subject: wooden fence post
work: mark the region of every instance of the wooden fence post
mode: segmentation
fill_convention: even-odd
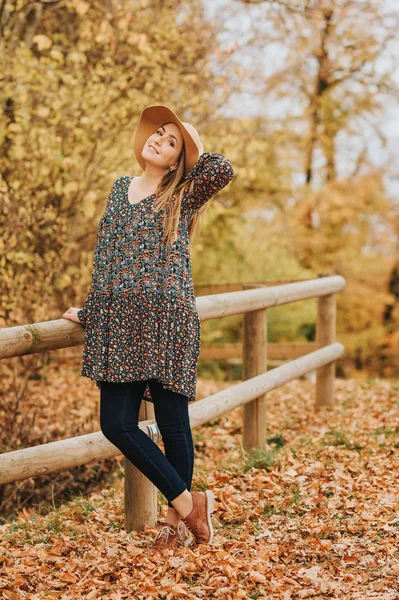
[[[325,295],[318,297],[317,312],[316,341],[319,348],[336,341],[336,293]],[[334,389],[335,367],[335,361],[316,370],[316,398],[315,407],[328,406],[334,405]]]
[[[158,494],[158,490],[155,485],[125,457],[124,462],[125,481],[124,486],[125,500],[124,504],[125,514],[125,528],[126,532],[135,531],[143,531],[146,526],[152,528],[156,525],[158,514],[157,506]],[[143,399],[141,405],[139,415],[139,421],[141,421],[154,418],[154,408],[152,402],[148,402]]]
[[[243,380],[245,380],[263,373],[267,370],[267,309],[263,309],[244,313],[243,352]],[[264,448],[266,444],[266,394],[264,394],[243,406],[243,445],[245,450],[250,451],[251,448]]]

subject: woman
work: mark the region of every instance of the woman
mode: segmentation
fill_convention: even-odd
[[[195,400],[198,357],[200,348],[200,321],[196,308],[190,258],[190,241],[197,227],[199,218],[210,198],[229,183],[233,176],[232,164],[221,154],[204,152],[199,134],[191,124],[181,121],[171,109],[163,105],[151,105],[143,110],[135,133],[134,148],[136,158],[144,172],[139,176],[120,176],[114,183],[98,228],[91,287],[83,309],[71,308],[62,316],[85,326],[82,375],[95,380],[100,390],[100,420],[102,433],[164,494],[168,501],[166,524],[160,527],[154,542],[155,547],[187,546],[194,542],[211,544],[213,537],[211,515],[214,499],[212,491],[190,493],[194,459],[194,449],[189,418],[188,402]],[[137,426],[142,397],[154,403],[155,418],[163,439],[165,455],[154,441]]]

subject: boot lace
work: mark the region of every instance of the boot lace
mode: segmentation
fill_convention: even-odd
[[[175,535],[175,529],[168,525],[164,525],[157,534],[155,539],[157,540],[160,539],[164,538],[166,542],[168,539],[169,535]]]
[[[187,533],[187,527],[184,521],[181,519],[178,524],[177,528],[180,535],[183,535]]]

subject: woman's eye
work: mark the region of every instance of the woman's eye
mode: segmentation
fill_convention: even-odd
[[[162,133],[161,130],[158,130],[156,133],[161,135],[162,137]],[[173,148],[174,146],[174,142],[170,141],[169,142],[172,146]]]

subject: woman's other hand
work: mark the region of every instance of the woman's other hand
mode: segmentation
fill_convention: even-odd
[[[74,307],[70,307],[62,316],[62,317],[70,320],[75,322],[79,324],[81,324],[81,322],[78,317],[77,312],[81,309]]]

